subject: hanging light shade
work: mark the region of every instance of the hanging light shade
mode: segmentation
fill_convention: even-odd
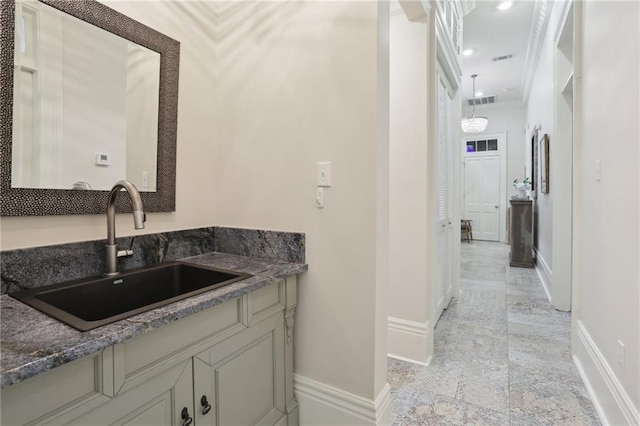
[[[461,120],[461,126],[464,133],[476,133],[485,131],[488,124],[488,120],[486,117],[476,116],[472,115]]]
[[[475,115],[475,102],[473,104],[471,116],[461,119],[461,127],[464,133],[477,133],[485,131],[488,124],[488,119],[485,117]],[[475,78],[477,77],[477,73],[470,76],[473,80],[473,100],[475,101]]]

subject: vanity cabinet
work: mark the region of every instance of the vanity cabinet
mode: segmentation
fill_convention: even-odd
[[[290,277],[124,342],[108,347],[98,354],[82,358],[2,390],[2,424],[149,425],[227,425],[232,424],[297,425],[297,403],[293,395],[292,346],[293,321],[296,301],[296,277]]]

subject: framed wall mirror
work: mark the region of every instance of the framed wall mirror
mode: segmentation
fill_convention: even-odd
[[[126,179],[134,183],[141,192],[146,212],[175,211],[175,181],[178,85],[180,46],[178,42],[94,0],[15,0],[0,2],[0,168],[0,215],[5,216],[83,214],[105,213],[109,189],[117,180]],[[128,197],[118,197],[118,211],[130,210]]]

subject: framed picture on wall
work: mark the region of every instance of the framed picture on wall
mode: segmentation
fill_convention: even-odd
[[[539,131],[535,130],[532,136],[531,143],[531,195],[536,200],[538,191],[537,190],[538,186],[537,182],[538,176],[538,167],[539,162],[538,151],[538,132]]]
[[[541,171],[540,178],[541,176],[540,192],[547,194],[549,193],[549,137],[546,133],[541,140],[539,149],[540,153],[540,165]]]

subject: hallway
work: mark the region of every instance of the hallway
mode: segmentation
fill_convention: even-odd
[[[599,420],[570,355],[570,313],[555,311],[550,304],[534,269],[512,268],[508,266],[508,246],[500,243],[474,241],[470,244],[462,243],[461,264],[461,294],[452,301],[435,328],[435,354],[429,366],[425,367],[388,358],[388,380],[394,396],[393,425],[433,424],[542,425],[599,425]]]

